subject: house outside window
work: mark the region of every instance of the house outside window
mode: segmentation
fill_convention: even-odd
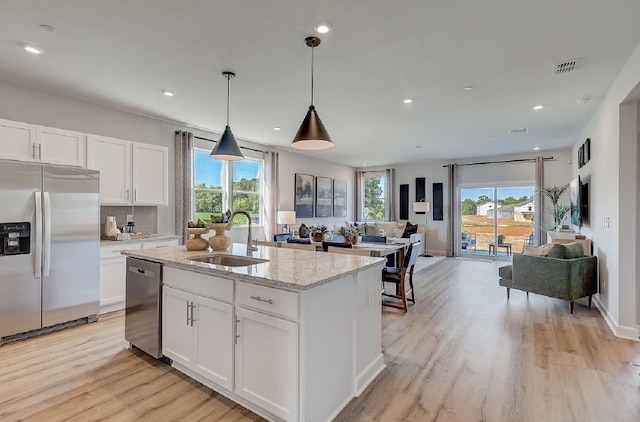
[[[388,220],[388,208],[386,194],[386,175],[384,171],[379,172],[369,172],[364,174],[362,178],[362,187],[361,191],[364,198],[360,198],[363,205],[362,214],[364,221],[384,221]]]
[[[195,219],[210,219],[212,214],[220,214],[230,210],[234,211],[239,210],[246,211],[250,213],[253,224],[262,224],[263,216],[263,194],[264,164],[263,160],[248,158],[244,160],[232,162],[224,160],[213,159],[209,156],[210,151],[198,148],[194,150],[194,181]],[[245,216],[237,215],[234,219],[234,224],[247,224]]]

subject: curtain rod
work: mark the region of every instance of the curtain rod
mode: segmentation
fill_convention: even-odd
[[[242,146],[238,146],[242,149],[248,150],[265,154],[269,152],[268,151],[264,151],[252,148]],[[202,137],[196,136],[194,134],[194,139],[196,139],[217,143],[217,141]]]
[[[537,158],[531,158],[529,159],[517,159],[497,161],[478,162],[474,163],[469,163],[457,164],[459,167],[464,166],[482,165],[489,164],[509,163],[520,162],[535,162]],[[544,162],[545,161],[552,160],[555,158],[553,157],[543,157]],[[448,165],[443,165],[444,168],[448,167]]]

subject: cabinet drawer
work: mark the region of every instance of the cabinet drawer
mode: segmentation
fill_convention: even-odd
[[[293,319],[298,319],[299,315],[299,298],[298,293],[253,284],[239,281],[236,281],[236,303],[240,305],[260,310],[262,310],[288,318]]]
[[[119,253],[124,250],[138,250],[142,248],[142,242],[128,242],[126,243],[118,243],[105,245],[101,245],[100,250],[100,258],[111,258],[120,256],[125,257]]]
[[[227,302],[233,302],[233,280],[174,268],[166,266],[163,267],[163,284],[172,287],[209,298],[220,300]]]

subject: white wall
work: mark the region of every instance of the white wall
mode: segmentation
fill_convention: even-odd
[[[630,98],[630,94],[637,93],[640,79],[640,43],[612,84],[609,90],[573,148],[573,157],[577,156],[576,151],[586,138],[591,138],[591,160],[581,170],[574,164],[572,173],[590,181],[590,226],[583,228],[583,233],[594,241],[594,254],[599,257],[600,293],[595,300],[604,312],[608,322],[617,335],[638,339],[639,303],[637,288],[639,275],[636,268],[637,249],[638,193],[638,120],[637,99]],[[610,227],[604,227],[601,220],[610,218]]]
[[[432,204],[432,183],[443,183],[444,221],[433,221],[433,211],[426,214],[427,234],[427,254],[446,255],[446,221],[449,210],[446,201],[449,189],[446,169],[442,165],[451,164],[456,161],[433,161],[421,163],[397,164],[388,166],[396,169],[396,192],[399,192],[399,184],[409,184],[409,221],[425,224],[425,216],[413,213],[411,205],[415,198],[415,178],[424,176],[426,180],[426,200]],[[518,164],[499,164],[463,167],[461,175],[467,183],[471,181],[483,184],[501,184],[505,182],[514,182],[535,184],[534,164],[530,163],[520,163]],[[571,167],[568,163],[571,151],[567,149],[562,150],[540,151],[518,155],[484,157],[475,159],[466,159],[457,164],[477,162],[535,158],[537,156],[554,157],[553,161],[545,161],[545,186],[566,184],[570,181],[571,173]],[[399,215],[399,202],[396,207],[396,215]],[[376,169],[366,168],[367,172]]]
[[[354,168],[317,159],[312,158],[281,149],[278,149],[279,153],[279,160],[280,210],[294,210],[295,186],[295,173],[300,173],[343,180],[347,180],[347,217],[317,218],[297,218],[297,224],[305,223],[306,225],[322,223],[324,224],[331,223],[344,224],[345,221],[353,221],[354,199]]]

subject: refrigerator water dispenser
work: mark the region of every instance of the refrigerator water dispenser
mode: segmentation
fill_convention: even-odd
[[[21,222],[19,223],[0,223],[0,256],[24,254],[30,254],[30,222]]]

